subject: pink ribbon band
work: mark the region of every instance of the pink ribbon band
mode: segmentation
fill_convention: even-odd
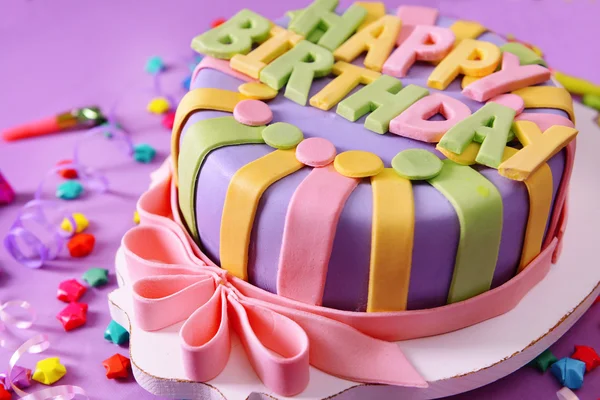
[[[427,383],[413,367],[393,341],[436,335],[463,328],[510,311],[547,273],[557,241],[553,240],[525,270],[506,284],[466,301],[432,309],[377,313],[360,313],[337,310],[306,304],[267,292],[232,276],[214,265],[198,248],[182,228],[177,208],[177,191],[171,180],[169,163],[156,174],[152,188],[139,198],[138,207],[142,223],[124,236],[122,245],[126,259],[128,272],[133,282],[135,319],[143,330],[157,330],[181,321],[185,322],[179,334],[186,374],[192,379],[205,382],[218,375],[226,365],[230,349],[229,326],[239,335],[253,367],[266,386],[279,394],[290,395],[301,392],[307,385],[309,364],[329,374],[354,381],[420,387],[426,387]]]

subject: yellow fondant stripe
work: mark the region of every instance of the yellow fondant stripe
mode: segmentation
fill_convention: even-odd
[[[519,262],[518,272],[522,271],[541,251],[545,231],[550,213],[552,202],[553,179],[551,170],[546,162],[540,168],[530,175],[528,179],[524,181],[528,190],[529,198],[529,212],[520,263]],[[518,152],[516,149],[509,148],[508,157],[510,157]]]
[[[570,119],[575,123],[575,117],[573,109],[573,102],[571,96],[568,91],[562,88],[551,86],[531,86],[511,92],[523,98],[525,108],[551,108],[563,110],[568,114]]]
[[[288,175],[302,168],[303,164],[296,159],[294,148],[289,150],[276,150],[244,166],[235,173],[231,180],[226,194],[221,222],[220,241],[220,256],[221,266],[235,276],[244,280],[248,279],[247,270],[248,250],[255,214],[262,194],[270,185]]]
[[[183,127],[191,115],[195,112],[201,110],[211,110],[233,112],[234,107],[242,100],[247,99],[247,97],[239,93],[227,90],[208,88],[201,88],[189,91],[180,102],[177,108],[171,136],[171,153],[173,165],[173,178],[177,185],[178,175],[177,171],[178,169],[179,143]]]
[[[371,177],[371,181],[373,193],[373,211],[372,236],[367,312],[401,311],[406,309],[411,268],[415,217],[414,212],[414,202],[411,181],[401,177],[392,168],[387,168],[375,176]]]

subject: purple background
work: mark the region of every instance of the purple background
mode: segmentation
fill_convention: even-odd
[[[144,63],[151,55],[161,55],[166,62],[180,65],[165,77],[164,84],[176,96],[183,95],[179,83],[187,72],[182,61],[190,56],[188,44],[193,36],[207,29],[212,18],[230,16],[249,3],[241,0],[213,1],[119,1],[87,2],[71,0],[10,0],[0,4],[0,129],[75,107],[94,104],[108,108],[121,98],[117,113],[120,122],[132,135],[133,141],[149,143],[159,149],[159,160],[168,154],[169,132],[160,126],[160,118],[146,113],[145,106],[152,96],[150,77],[143,72]],[[34,330],[49,334],[52,346],[42,357],[60,356],[69,372],[61,382],[81,385],[96,399],[154,399],[134,383],[108,381],[100,362],[117,352],[127,355],[127,349],[112,345],[101,338],[109,319],[105,295],[117,285],[112,274],[109,286],[88,291],[81,301],[89,303],[88,325],[66,334],[54,316],[65,306],[55,298],[56,288],[62,280],[81,276],[89,267],[104,267],[113,271],[113,258],[123,233],[133,225],[131,219],[137,197],[148,186],[148,174],[159,164],[143,165],[135,163],[113,149],[111,142],[100,140],[83,146],[84,163],[101,168],[111,182],[111,193],[103,195],[89,193],[81,200],[68,204],[71,210],[85,212],[91,221],[89,231],[98,238],[95,252],[85,259],[75,260],[65,255],[41,270],[31,271],[17,264],[0,248],[0,302],[17,298],[28,299],[40,313]],[[543,48],[552,67],[600,83],[599,55],[583,55],[585,46],[600,36],[600,2],[589,0],[509,0],[489,2],[448,0],[420,2],[426,5],[437,6],[443,15],[474,19],[501,33],[512,33]],[[58,160],[70,157],[78,132],[8,144],[0,143],[0,170],[18,193],[16,203],[0,208],[0,234],[7,231],[19,208],[29,199],[45,172]],[[552,399],[559,387],[553,377],[525,368],[490,386],[453,399]],[[600,306],[595,306],[553,349],[558,357],[570,356],[574,344],[586,344],[600,349],[599,319]],[[289,9],[302,7],[308,2],[299,0],[280,1],[254,0],[251,8],[274,20]],[[600,380],[596,371],[587,375],[584,387],[578,393],[581,399],[596,398],[600,392]],[[12,331],[14,343],[31,336],[32,331]],[[0,348],[0,369],[7,365],[10,352]],[[26,356],[22,365],[32,367],[41,356]],[[55,181],[46,184],[46,196],[51,199]],[[390,9],[401,2],[388,2]],[[340,1],[344,7],[352,1]]]

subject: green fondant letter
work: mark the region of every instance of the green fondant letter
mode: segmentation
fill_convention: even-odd
[[[302,39],[297,45],[264,68],[260,73],[260,81],[277,90],[281,89],[287,83],[285,94],[286,97],[295,102],[302,105],[306,104],[313,78],[325,76],[331,72],[334,60],[332,53],[328,50]]]
[[[303,10],[294,18],[290,24],[289,29],[303,36],[310,41],[316,39],[315,43],[331,51],[333,51],[352,35],[365,18],[367,13],[366,9],[357,5],[351,5],[341,17],[334,12],[339,0],[315,0],[312,4]],[[314,34],[314,33],[324,29],[324,33]]]
[[[240,11],[230,19],[224,23],[200,35],[195,37],[192,41],[191,47],[196,51],[220,59],[229,59],[236,54],[246,54],[250,52],[254,43],[260,43],[264,41],[268,38],[271,27],[271,22],[267,19],[251,11],[245,9]]]
[[[516,42],[509,42],[499,47],[502,52],[507,52],[511,53],[515,55],[519,58],[520,65],[528,65],[537,64],[542,66],[547,67],[546,62],[535,52],[531,49],[520,43]]]
[[[365,128],[380,134],[386,133],[389,129],[389,122],[418,100],[426,96],[430,92],[426,89],[415,85],[410,85],[402,90],[402,84],[400,80],[386,75],[381,75],[378,79],[363,88],[338,104],[336,113],[348,120],[355,121],[367,113],[372,112],[365,120]]]
[[[461,154],[472,141],[482,143],[481,147],[477,155],[476,160],[479,164],[483,164],[492,168],[496,168],[500,165],[506,144],[509,139],[510,131],[515,114],[515,110],[497,103],[489,102],[469,117],[458,123],[446,132],[440,141],[439,146],[454,153]]]

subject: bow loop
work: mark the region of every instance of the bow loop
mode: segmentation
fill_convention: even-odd
[[[188,243],[182,240],[171,230],[167,228],[149,225],[143,225],[130,229],[122,238],[122,245],[127,262],[128,270],[131,280],[135,281],[148,276],[168,275],[181,274],[186,275],[212,272],[222,276],[222,271],[212,267],[206,267],[202,261],[197,259]]]
[[[219,285],[209,300],[195,311],[186,321],[180,331],[181,344],[184,368],[188,377],[195,380],[203,382],[213,379],[225,368],[229,357],[231,344],[226,294],[223,286]]]
[[[195,275],[174,275],[147,277],[138,280],[132,286],[134,302],[134,315],[141,329],[148,331],[161,329],[187,319],[199,308],[209,301],[215,292],[216,283],[213,277],[207,274],[199,274]]]
[[[230,317],[234,328],[240,337],[250,361],[254,369],[261,380],[267,387],[279,394],[286,396],[293,396],[303,391],[309,383],[309,340],[304,330],[293,320],[268,308],[251,304],[237,298],[230,292],[229,297]]]
[[[270,309],[278,315],[285,316],[297,323],[306,334],[310,342],[310,364],[328,373],[345,379],[362,382],[371,383],[389,384],[402,386],[423,388],[428,387],[427,383],[406,358],[397,344],[373,338],[344,323],[319,315],[291,308],[284,307],[264,302],[254,299],[247,299],[247,301]]]

